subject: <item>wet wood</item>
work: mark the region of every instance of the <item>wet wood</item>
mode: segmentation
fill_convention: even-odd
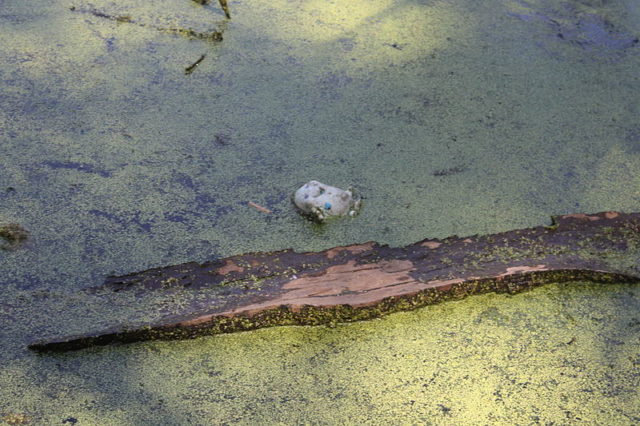
[[[250,200],[247,204],[251,207],[263,213],[269,214],[273,212],[269,209],[251,201]]]
[[[230,12],[228,5],[227,0],[219,0],[220,5],[224,12],[227,19],[231,19]]]
[[[193,72],[200,63],[205,59],[206,55],[203,54],[193,63],[187,67],[185,69],[185,75],[189,75],[193,73]]]
[[[181,313],[144,326],[129,327],[125,324],[111,329],[38,342],[29,347],[35,350],[68,350],[112,343],[157,339],[179,339],[279,325],[314,325],[370,319],[394,312],[487,292],[515,293],[548,283],[573,281],[626,282],[640,280],[637,260],[640,246],[640,213],[603,212],[598,214],[577,214],[554,217],[552,225],[511,231],[497,234],[462,238],[454,236],[443,240],[427,239],[405,247],[382,246],[372,242],[334,248],[320,252],[299,253],[289,250],[267,253],[250,253],[204,263],[190,263],[153,269],[124,276],[108,278],[104,284],[89,291],[130,292],[152,292],[175,287],[192,289],[207,288],[212,290],[206,311],[193,311],[187,305]]]

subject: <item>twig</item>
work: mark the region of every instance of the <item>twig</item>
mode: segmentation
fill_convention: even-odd
[[[224,12],[227,19],[230,19],[230,12],[228,6],[227,0],[219,0],[220,5]],[[204,6],[208,4],[210,0],[192,0],[196,3]]]
[[[190,75],[203,60],[205,59],[206,55],[202,54],[199,59],[189,66],[185,68],[185,75]]]
[[[257,204],[251,201],[250,200],[247,204],[251,207],[252,207],[261,212],[269,214],[273,212],[271,210],[267,208]]]
[[[120,23],[128,23],[143,27],[151,28],[161,32],[170,33],[191,39],[195,39],[210,42],[219,42],[223,40],[222,31],[199,32],[189,28],[168,28],[158,27],[136,21],[130,15],[111,15],[97,10],[89,9],[79,9],[73,6],[68,9],[73,12],[90,14],[96,17],[113,21]]]
[[[219,0],[220,5],[224,12],[227,19],[230,19],[230,9],[229,11],[227,0]]]

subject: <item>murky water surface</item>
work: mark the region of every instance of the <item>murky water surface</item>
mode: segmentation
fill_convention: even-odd
[[[516,296],[486,295],[361,323],[318,328],[286,327],[179,342],[157,342],[93,349],[61,355],[35,355],[24,348],[30,339],[65,334],[120,318],[118,310],[105,314],[74,292],[101,283],[105,276],[194,260],[200,261],[243,252],[281,249],[314,250],[369,240],[400,246],[423,238],[495,232],[547,223],[549,214],[640,209],[640,4],[632,0],[532,1],[330,0],[231,1],[229,22],[215,2],[203,6],[189,0],[138,1],[30,0],[0,3],[0,223],[21,223],[31,236],[18,250],[0,251],[0,416],[6,423],[123,425],[128,424],[308,423],[557,424],[634,424],[640,421],[640,286],[578,283],[554,285]],[[295,214],[289,196],[296,187],[311,178],[344,187],[351,185],[366,199],[361,215],[319,227]],[[222,31],[222,42],[193,37]],[[247,206],[250,200],[274,211],[268,215]],[[167,304],[148,304],[150,317]]]

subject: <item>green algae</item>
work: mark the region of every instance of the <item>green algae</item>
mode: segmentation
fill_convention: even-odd
[[[553,285],[515,296],[485,295],[390,316],[376,321],[326,327],[286,327],[179,342],[158,342],[92,349],[63,355],[21,358],[2,371],[4,390],[21,396],[5,409],[30,413],[46,425],[68,414],[90,423],[125,424],[158,422],[165,424],[236,421],[246,424],[264,423],[425,422],[466,424],[489,423],[542,423],[585,420],[596,423],[623,424],[634,421],[639,367],[638,338],[640,295],[637,286],[575,283],[564,285]],[[32,386],[44,379],[52,385],[46,390]],[[57,408],[63,401],[67,411],[61,414]],[[110,371],[109,375],[96,375],[96,371]]]
[[[4,5],[0,21],[0,88],[0,220],[20,223],[32,233],[24,248],[1,252],[0,415],[23,412],[38,424],[60,423],[71,416],[86,424],[291,423],[566,423],[580,420],[591,423],[624,424],[638,423],[638,288],[630,285],[555,285],[516,296],[488,295],[397,314],[378,320],[329,328],[288,327],[179,342],[156,342],[39,357],[24,350],[31,337],[85,331],[87,324],[110,326],[128,315],[143,323],[192,300],[178,290],[141,299],[123,293],[114,310],[101,305],[100,297],[77,297],[75,290],[100,283],[106,275],[245,252],[294,248],[307,251],[371,240],[400,246],[427,237],[489,233],[546,223],[550,214],[639,209],[637,51],[564,42],[536,12],[549,14],[547,2],[428,2],[357,1],[337,3],[275,1],[267,3],[233,3],[234,19],[224,28],[220,9],[186,2],[92,2],[92,7],[114,16],[134,17],[149,28],[71,13],[78,2],[28,1]],[[367,203],[358,218],[320,227],[298,217],[289,204],[289,193],[310,178],[359,189]],[[553,18],[565,27],[573,22],[565,10],[606,15],[614,26],[614,34],[637,33],[638,9],[630,2],[600,6],[571,1]],[[224,29],[225,40],[212,45],[150,28]],[[205,52],[208,57],[188,79],[183,68]],[[245,207],[248,200],[270,207],[274,215],[264,215]],[[464,172],[437,176],[464,163]]]

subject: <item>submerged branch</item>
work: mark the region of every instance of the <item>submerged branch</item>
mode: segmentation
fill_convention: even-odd
[[[139,22],[128,15],[113,15],[92,9],[87,10],[83,9],[79,9],[74,6],[69,9],[74,12],[90,14],[96,17],[109,20],[120,23],[128,23],[147,28],[151,28],[161,32],[175,34],[190,39],[195,39],[210,42],[218,42],[223,40],[223,31],[211,31],[201,32],[188,28],[173,27],[167,28],[159,27]]]
[[[203,60],[205,59],[206,55],[202,54],[199,59],[189,66],[185,68],[185,73],[186,75],[190,75]]]

